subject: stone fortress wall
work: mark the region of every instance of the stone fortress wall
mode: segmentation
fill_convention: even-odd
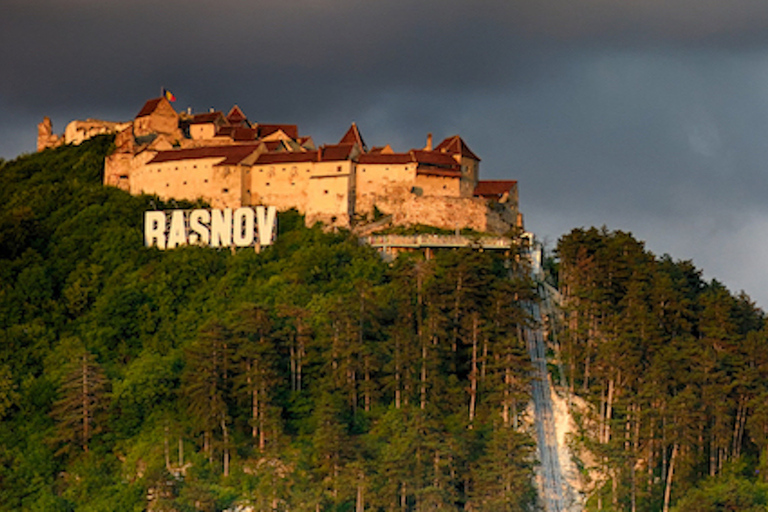
[[[70,143],[77,144],[100,133],[116,133],[115,151],[106,158],[104,183],[137,194],[155,194],[164,199],[203,199],[216,208],[262,205],[276,206],[280,210],[295,208],[305,216],[308,225],[321,222],[330,227],[353,228],[373,221],[376,214],[391,215],[391,223],[400,226],[423,224],[452,230],[466,228],[502,235],[515,228],[522,228],[522,218],[518,210],[517,182],[513,181],[479,181],[479,159],[459,136],[449,137],[433,148],[431,134],[424,148],[397,153],[388,146],[369,149],[354,122],[338,143],[316,147],[311,137],[300,137],[296,125],[252,123],[236,105],[226,115],[216,111],[197,114],[176,111],[165,97],[148,100],[133,121],[122,123],[90,120],[70,122],[62,136],[53,134],[50,119],[46,118],[38,127],[38,150]]]

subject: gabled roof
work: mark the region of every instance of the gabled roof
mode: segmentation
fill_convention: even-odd
[[[318,160],[319,151],[308,151],[306,152],[290,152],[268,153],[264,153],[260,155],[255,162],[255,165],[261,164],[280,163],[309,162],[313,162]]]
[[[226,120],[225,119],[223,113],[219,111],[213,111],[215,112],[210,112],[195,114],[192,117],[189,122],[189,124],[196,124],[217,123],[224,124]]]
[[[259,149],[260,144],[247,144],[243,145],[211,146],[163,151],[158,152],[153,159],[148,162],[148,164],[187,160],[193,160],[213,158],[223,158],[223,160],[215,165],[234,165],[239,163]]]
[[[367,152],[367,147],[355,123],[353,122],[350,127],[344,135],[338,144],[354,144],[356,143],[362,152]]]
[[[458,134],[445,139],[434,150],[450,154],[457,154],[471,158],[479,162],[480,158],[472,152]]]
[[[472,195],[492,199],[499,200],[504,194],[508,193],[517,186],[517,180],[487,180],[485,181],[479,181]]]
[[[460,170],[460,166],[450,155],[436,151],[418,150],[413,149],[410,153],[414,156],[414,160],[416,161],[421,165],[429,165],[453,169]]]
[[[336,145],[325,145],[320,148],[321,161],[336,161],[349,160],[354,147],[354,143],[340,143]]]
[[[162,101],[168,102],[167,98],[161,97],[148,100],[136,116],[136,118],[143,117],[152,114],[158,107]]]
[[[415,161],[414,158],[410,153],[389,153],[378,152],[374,153],[365,153],[358,156],[358,164],[403,164]]]
[[[240,108],[235,104],[227,115],[226,119],[230,124],[234,125],[238,125],[242,124],[247,126],[248,124],[247,118]]]
[[[370,149],[368,153],[375,154],[393,154],[394,152],[390,145],[388,144],[384,146],[376,146]]]
[[[298,129],[297,125],[285,124],[258,124],[259,133],[259,137],[262,138],[281,130],[289,137],[293,139],[298,139]]]
[[[240,126],[233,126],[223,126],[218,129],[215,136],[222,136],[229,137],[236,141],[245,141],[256,140],[259,131],[255,128],[251,128]]]

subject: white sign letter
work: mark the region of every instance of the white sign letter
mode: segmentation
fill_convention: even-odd
[[[276,209],[273,205],[269,207],[259,206],[257,208],[257,219],[259,239],[259,244],[262,246],[271,245],[276,225]]]
[[[211,247],[229,247],[232,242],[232,210],[228,208],[223,210],[213,209],[211,212]]]
[[[252,208],[247,207],[242,207],[234,211],[233,218],[233,242],[236,247],[246,247],[252,245],[254,241],[254,213]]]
[[[161,250],[166,248],[165,226],[166,222],[165,212],[161,211],[145,211],[145,244],[148,248],[155,244]]]
[[[207,225],[210,224],[211,218],[210,211],[199,209],[191,211],[189,219],[190,228],[189,243],[194,244],[208,245],[210,242],[210,234]]]
[[[187,245],[186,233],[186,229],[184,215],[184,210],[174,210],[171,215],[171,221],[168,235],[167,248],[173,248],[182,245]]]

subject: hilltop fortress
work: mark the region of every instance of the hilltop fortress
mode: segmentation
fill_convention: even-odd
[[[311,137],[300,136],[296,125],[252,123],[236,105],[226,114],[216,111],[203,113],[177,112],[165,97],[148,100],[132,121],[121,123],[92,120],[70,122],[63,135],[55,135],[49,118],[38,125],[38,151],[68,143],[77,144],[101,133],[114,133],[116,149],[105,161],[104,183],[137,194],[155,194],[164,199],[203,199],[216,208],[234,208],[251,205],[275,206],[279,210],[296,209],[304,215],[308,226],[319,221],[329,226],[350,228],[364,226],[382,217],[390,224],[404,226],[423,224],[452,230],[466,228],[497,234],[505,234],[516,227],[522,228],[516,181],[479,181],[479,159],[458,135],[446,139],[434,146],[430,133],[425,147],[401,153],[394,152],[390,146],[368,148],[356,124],[352,124],[338,143],[316,147]]]

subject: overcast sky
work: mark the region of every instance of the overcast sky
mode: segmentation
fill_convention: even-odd
[[[423,146],[429,131],[437,140],[458,133],[481,158],[482,179],[517,179],[527,228],[551,244],[574,227],[602,226],[631,232],[656,253],[693,261],[709,277],[722,281],[734,292],[745,290],[764,309],[768,304],[768,61],[768,3],[764,0],[387,0],[163,0],[0,0],[0,157],[7,159],[35,149],[37,122],[50,115],[57,133],[72,119],[128,120],[165,86],[177,96],[176,110],[227,110],[236,102],[251,120],[266,123],[293,123],[319,144],[336,142],[355,120],[369,146],[391,144],[397,151]]]

